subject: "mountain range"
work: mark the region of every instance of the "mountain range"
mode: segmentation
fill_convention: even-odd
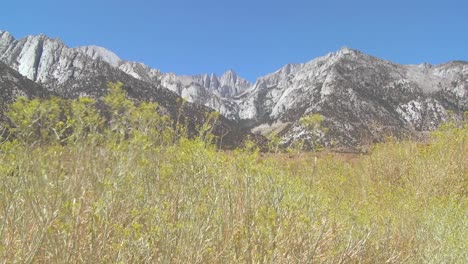
[[[468,108],[468,62],[454,61],[439,65],[422,64],[416,65],[402,65],[374,57],[353,49],[344,48],[302,64],[289,64],[271,74],[258,78],[255,83],[251,83],[230,70],[220,76],[213,74],[204,74],[193,76],[184,76],[173,73],[165,73],[138,62],[125,61],[109,50],[96,46],[70,48],[60,40],[41,35],[16,39],[8,32],[0,30],[0,89],[3,101],[12,101],[18,95],[35,97],[50,93],[67,98],[76,98],[81,96],[102,97],[106,92],[106,82],[122,81],[129,95],[134,100],[159,102],[173,117],[178,110],[178,98],[182,97],[188,101],[185,111],[194,126],[202,121],[205,113],[215,110],[222,114],[220,130],[229,131],[228,142],[235,145],[247,135],[278,135],[283,145],[289,145],[300,140],[317,136],[323,145],[337,149],[354,149],[361,145],[380,141],[387,136],[417,135],[434,129],[451,118],[460,119]],[[327,133],[306,130],[300,122],[301,117],[316,113],[324,117],[323,125],[329,129]]]

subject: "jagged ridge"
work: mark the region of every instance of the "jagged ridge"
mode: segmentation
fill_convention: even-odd
[[[180,98],[177,94],[161,86],[157,78],[154,82],[143,81],[112,65],[121,66],[126,62],[121,61],[116,65],[116,55],[102,48],[91,47],[69,48],[59,40],[49,38],[43,35],[31,36],[18,40],[10,40],[7,33],[1,32],[0,40],[8,40],[0,42],[3,52],[0,56],[0,61],[30,80],[30,82],[48,92],[67,98],[75,98],[83,96],[88,96],[99,98],[107,94],[107,82],[124,82],[124,88],[131,99],[138,101],[155,101],[165,108],[167,113],[176,119],[181,109]],[[241,129],[233,122],[221,116],[217,126],[214,131],[223,136],[223,147],[232,147],[240,143],[248,132]],[[203,123],[207,114],[213,110],[202,105],[185,103],[180,118],[187,119],[190,132],[195,133],[197,127]],[[26,83],[26,87],[31,86]]]
[[[398,135],[433,129],[449,118],[449,110],[460,116],[462,112],[468,110],[467,94],[468,84],[468,62],[455,62],[434,66],[426,64],[416,65],[400,65],[364,54],[356,50],[345,48],[303,64],[289,64],[275,72],[259,79],[253,85],[231,70],[219,77],[215,75],[180,76],[173,73],[162,73],[141,63],[124,61],[113,53],[103,48],[94,46],[68,48],[59,40],[40,35],[16,40],[7,32],[0,32],[0,60],[30,79],[44,85],[48,90],[57,92],[65,96],[80,96],[85,95],[98,96],[103,93],[93,84],[111,80],[124,79],[135,87],[150,86],[145,89],[136,89],[135,95],[142,99],[154,98],[166,88],[194,103],[215,109],[229,119],[237,121],[239,126],[264,134],[276,132],[282,137],[283,143],[288,144],[311,135],[301,127],[298,121],[302,116],[312,113],[319,113],[326,118],[325,124],[331,131],[321,139],[330,147],[334,141],[341,147],[353,147],[366,142],[380,140],[385,134]]]

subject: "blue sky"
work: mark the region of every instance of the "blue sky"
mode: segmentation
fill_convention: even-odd
[[[288,63],[305,62],[345,46],[400,63],[420,63],[425,62],[436,64],[454,60],[468,60],[468,0],[425,1],[397,0],[390,1],[368,0],[329,0],[325,1],[301,0],[268,1],[262,0],[167,0],[163,1],[135,0],[131,1],[105,0],[60,1],[56,0],[26,1],[3,1],[0,15],[0,29],[9,31],[18,38],[31,34],[43,33],[63,40],[69,47],[93,44],[108,48],[125,60],[139,61],[166,72],[175,72],[179,74],[214,73],[219,74],[229,69],[233,69],[246,78],[253,81],[258,77],[274,71]]]

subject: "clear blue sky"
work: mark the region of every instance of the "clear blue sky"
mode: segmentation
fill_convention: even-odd
[[[258,77],[276,70],[287,63],[304,62],[345,46],[400,63],[416,63],[427,62],[436,64],[452,60],[468,60],[468,0],[446,0],[442,1],[422,0],[394,0],[390,1],[370,0],[281,0],[238,0],[234,1],[216,0],[125,0],[80,0],[76,1],[40,0],[11,0],[2,2],[0,16],[0,29],[9,31],[18,38],[31,34],[43,33],[63,40],[68,46],[76,46],[93,44],[105,47],[113,51],[123,59],[143,62],[155,68],[180,74],[192,74],[210,72],[219,74],[231,68],[249,80],[254,80]]]

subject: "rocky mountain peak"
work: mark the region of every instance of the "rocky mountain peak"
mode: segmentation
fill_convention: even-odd
[[[1,31],[0,29],[0,43],[10,43],[14,41],[14,38],[9,32],[5,31]]]
[[[205,84],[205,87],[209,88],[211,90],[217,90],[219,87],[220,86],[218,76],[217,78],[216,74],[212,73],[210,76],[210,82],[209,84]]]
[[[4,53],[9,46],[14,40],[14,37],[8,32],[4,31],[0,31],[0,55]]]
[[[153,83],[158,82],[162,74],[159,70],[150,68],[150,67],[142,63],[136,62],[124,61],[120,61],[119,64],[118,68],[122,71],[128,74],[137,79],[151,83]],[[116,64],[115,61],[114,64]]]
[[[90,46],[85,46],[74,48],[78,51],[87,55],[92,58],[96,60],[101,60],[106,62],[115,67],[118,67],[119,65],[122,61],[116,54],[111,51],[99,46],[96,46],[92,45]]]
[[[336,53],[345,54],[361,54],[362,52],[356,49],[350,48],[346,46],[344,46],[340,48]]]
[[[232,85],[241,86],[238,88],[244,89],[252,85],[250,82],[238,76],[238,75],[234,70],[230,69],[231,70],[226,71],[219,79],[222,85]]]
[[[234,70],[230,69],[224,73],[221,77],[220,79],[223,80],[227,80],[235,82],[237,79],[237,74]]]
[[[223,97],[233,97],[241,93],[251,87],[252,85],[250,82],[238,76],[236,72],[232,69],[227,71],[221,76],[219,80],[220,82],[220,86],[218,89]]]
[[[35,35],[30,35],[20,39],[15,40],[8,32],[3,32],[0,36],[0,60],[8,65],[30,80],[42,83],[47,83],[52,86],[60,85],[71,79],[75,79],[80,78],[85,75],[85,71],[90,69],[89,64],[95,64],[100,61],[116,67],[121,63],[120,58],[112,52],[104,48],[96,46],[90,46],[74,48],[69,48],[59,39],[51,38],[43,34]]]
[[[423,69],[428,69],[433,68],[433,65],[426,62],[424,62],[418,65],[418,66]]]
[[[299,121],[302,116],[312,113],[318,113],[325,117],[324,125],[330,129],[323,143],[337,142],[342,146],[355,146],[366,140],[378,140],[380,135],[396,135],[405,131],[422,131],[434,129],[447,118],[449,110],[458,114],[468,110],[468,62],[453,62],[440,65],[421,64],[417,65],[401,65],[371,56],[354,49],[345,47],[305,63],[288,64],[274,72],[258,79],[254,85],[242,78],[234,70],[229,70],[219,77],[214,74],[205,74],[192,76],[164,73],[138,62],[122,61],[116,54],[102,47],[92,46],[69,48],[58,39],[51,39],[44,35],[30,36],[16,40],[7,31],[0,31],[0,61],[29,79],[44,86],[48,90],[67,97],[86,95],[99,96],[104,92],[106,81],[120,81],[131,84],[134,96],[140,98],[159,98],[163,90],[170,94],[169,90],[193,103],[210,107],[226,117],[239,123],[240,127],[267,134],[275,130],[286,144],[308,136]],[[156,91],[153,87],[162,87]],[[166,104],[172,106],[172,101]]]
[[[8,64],[24,76],[33,81],[45,81],[43,73],[40,68],[44,69],[45,60],[49,62],[49,61],[53,60],[53,55],[58,50],[65,46],[60,40],[50,38],[43,34],[33,36],[31,35],[21,39],[10,42],[7,48],[3,50],[3,54],[1,56],[2,61]]]

